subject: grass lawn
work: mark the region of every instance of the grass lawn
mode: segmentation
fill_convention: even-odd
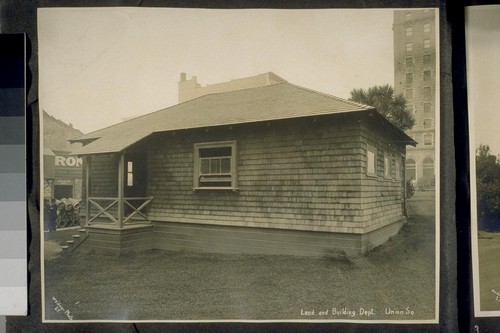
[[[412,216],[399,234],[367,255],[346,260],[336,260],[332,258],[307,258],[292,256],[278,256],[157,251],[123,256],[83,255],[76,253],[45,260],[45,302],[46,319],[63,320],[70,318],[78,320],[186,320],[235,319],[262,320],[297,319],[301,320],[370,319],[404,320],[433,319],[435,315],[435,253],[433,197],[414,200],[411,206]],[[387,315],[388,308],[396,312]],[[329,311],[321,316],[319,311]]]
[[[480,300],[480,307],[481,311],[500,311],[500,266],[499,262],[500,254],[500,232],[487,232],[481,231],[480,230],[478,240],[479,272]],[[495,290],[498,294],[498,295],[492,291]]]

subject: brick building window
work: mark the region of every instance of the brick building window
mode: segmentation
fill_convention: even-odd
[[[408,12],[409,13],[405,13],[405,18],[407,21],[412,19],[412,13]]]
[[[431,103],[424,103],[423,105],[424,109],[424,113],[430,113],[431,111]]]
[[[412,27],[407,27],[406,30],[406,36],[408,37],[413,35],[413,32]]]
[[[413,98],[413,89],[409,88],[410,89],[406,89],[405,95],[406,99],[409,99]]]
[[[423,57],[423,64],[431,64],[431,55],[429,54],[424,54]]]
[[[413,105],[412,104],[408,104],[406,105],[406,109],[409,113],[413,113],[412,114],[416,112],[416,110],[415,110]]]
[[[423,141],[425,142],[423,142],[425,146],[432,146],[433,144],[433,137],[432,133],[428,133],[423,135]]]
[[[426,118],[425,120],[424,118],[423,124],[425,129],[430,129],[432,126],[432,120],[430,118]]]
[[[426,81],[430,81],[431,77],[431,70],[425,70],[423,73],[423,80]]]
[[[236,141],[230,141],[228,142],[198,143],[194,145],[194,189],[236,189]]]
[[[432,158],[431,158],[428,157],[423,160],[423,176],[426,177],[433,177],[434,175],[434,163]]]
[[[430,32],[430,23],[424,23],[423,29],[424,31],[424,33],[426,33]]]
[[[406,67],[412,67],[413,65],[413,57],[407,57],[406,60]]]
[[[413,49],[413,44],[411,42],[407,42],[409,43],[406,43],[406,50],[407,52],[411,52]]]
[[[413,81],[413,73],[407,73],[406,76],[406,84],[411,84]]]
[[[409,158],[409,159],[406,160],[406,180],[416,180],[416,163],[414,159]]]
[[[426,97],[431,97],[431,87],[429,86],[427,86],[423,88],[423,96]]]
[[[424,39],[424,48],[430,48],[430,39]]]

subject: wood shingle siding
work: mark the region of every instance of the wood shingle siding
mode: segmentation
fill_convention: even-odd
[[[284,124],[257,124],[230,130],[226,128],[194,131],[172,134],[164,133],[152,137],[150,143],[151,168],[150,193],[155,199],[150,208],[149,215],[153,220],[285,229],[354,233],[363,233],[372,228],[366,224],[383,225],[392,223],[402,218],[401,204],[398,200],[399,183],[384,179],[367,179],[364,172],[365,155],[361,126],[347,117],[338,117],[318,122],[311,119],[300,121],[288,121]],[[222,141],[237,140],[238,192],[212,190],[192,191],[193,144],[199,142]],[[387,217],[383,211],[387,208],[392,209]]]

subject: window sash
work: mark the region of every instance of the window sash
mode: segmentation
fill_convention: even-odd
[[[413,73],[407,73],[406,76],[406,82],[407,84],[411,84],[413,81]]]
[[[390,157],[386,156],[384,158],[384,177],[390,177],[391,175],[391,161]]]
[[[433,138],[432,134],[424,134],[423,139],[424,139],[423,142],[424,140],[424,145],[428,146],[433,144]]]
[[[231,156],[226,157],[208,157],[200,158],[200,175],[231,175]]]
[[[423,96],[426,97],[431,97],[431,87],[429,86],[427,86],[423,88]]]
[[[219,142],[197,143],[194,146],[194,162],[193,185],[193,189],[236,189],[237,184],[236,169],[236,141],[228,141],[226,142]]]
[[[423,80],[425,81],[429,81],[431,78],[431,72],[430,70],[426,70],[425,72],[424,70],[423,76]]]
[[[407,57],[405,61],[406,67],[412,67],[413,65],[413,57]]]
[[[430,113],[431,111],[431,103],[424,103],[424,113]]]
[[[369,149],[368,149],[366,154],[367,158],[367,160],[366,171],[367,175],[376,175],[376,154],[373,150]]]

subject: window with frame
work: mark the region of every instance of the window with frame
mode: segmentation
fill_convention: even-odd
[[[416,111],[414,110],[414,106],[411,104],[407,104],[406,106],[406,110],[410,113],[415,113]]]
[[[423,105],[424,109],[424,113],[431,113],[431,103],[424,103]]]
[[[405,96],[408,100],[409,99],[413,98],[413,89],[409,88],[410,89],[406,89]]]
[[[407,20],[411,20],[412,18],[412,13],[408,13],[410,12],[406,13],[405,14],[405,19]]]
[[[432,158],[428,157],[423,160],[423,176],[426,177],[433,177],[434,175],[434,163]]]
[[[431,64],[431,54],[424,54],[423,57],[423,64]]]
[[[130,187],[134,185],[133,176],[133,161],[128,161],[127,164],[127,186]]]
[[[395,178],[396,180],[400,180],[401,178],[401,171],[400,167],[401,169],[400,163],[397,159],[395,162]]]
[[[406,67],[412,67],[413,65],[413,57],[407,57],[405,63]]]
[[[411,52],[413,48],[413,44],[411,42],[407,42],[409,43],[406,43],[406,50],[407,52]]]
[[[430,23],[424,23],[423,29],[424,33],[426,33],[430,32]]]
[[[227,142],[200,143],[194,144],[194,189],[237,189],[236,176],[236,141],[229,141]]]
[[[416,180],[416,162],[415,160],[410,158],[406,160],[406,170],[405,177],[406,175],[406,180]]]
[[[430,48],[430,39],[424,39],[423,44],[424,48]]]
[[[408,37],[413,35],[413,32],[412,27],[407,27],[406,30],[406,36],[408,36]]]
[[[427,133],[429,134],[424,134],[423,137],[424,144],[425,146],[429,146],[433,145],[433,137],[431,133]]]
[[[423,80],[426,81],[430,81],[431,79],[431,70],[425,70],[423,73]]]
[[[423,96],[426,97],[431,97],[431,87],[429,86],[427,86],[423,88]]]
[[[423,123],[424,129],[430,129],[432,126],[432,120],[429,118],[425,118],[427,119],[424,119]]]
[[[407,73],[406,76],[406,84],[411,84],[413,81],[413,73]]]
[[[366,151],[367,157],[366,174],[370,176],[376,176],[376,150],[374,147],[368,146],[367,149],[367,153]]]
[[[390,156],[386,154],[384,157],[384,177],[389,178],[391,177],[391,160]]]

